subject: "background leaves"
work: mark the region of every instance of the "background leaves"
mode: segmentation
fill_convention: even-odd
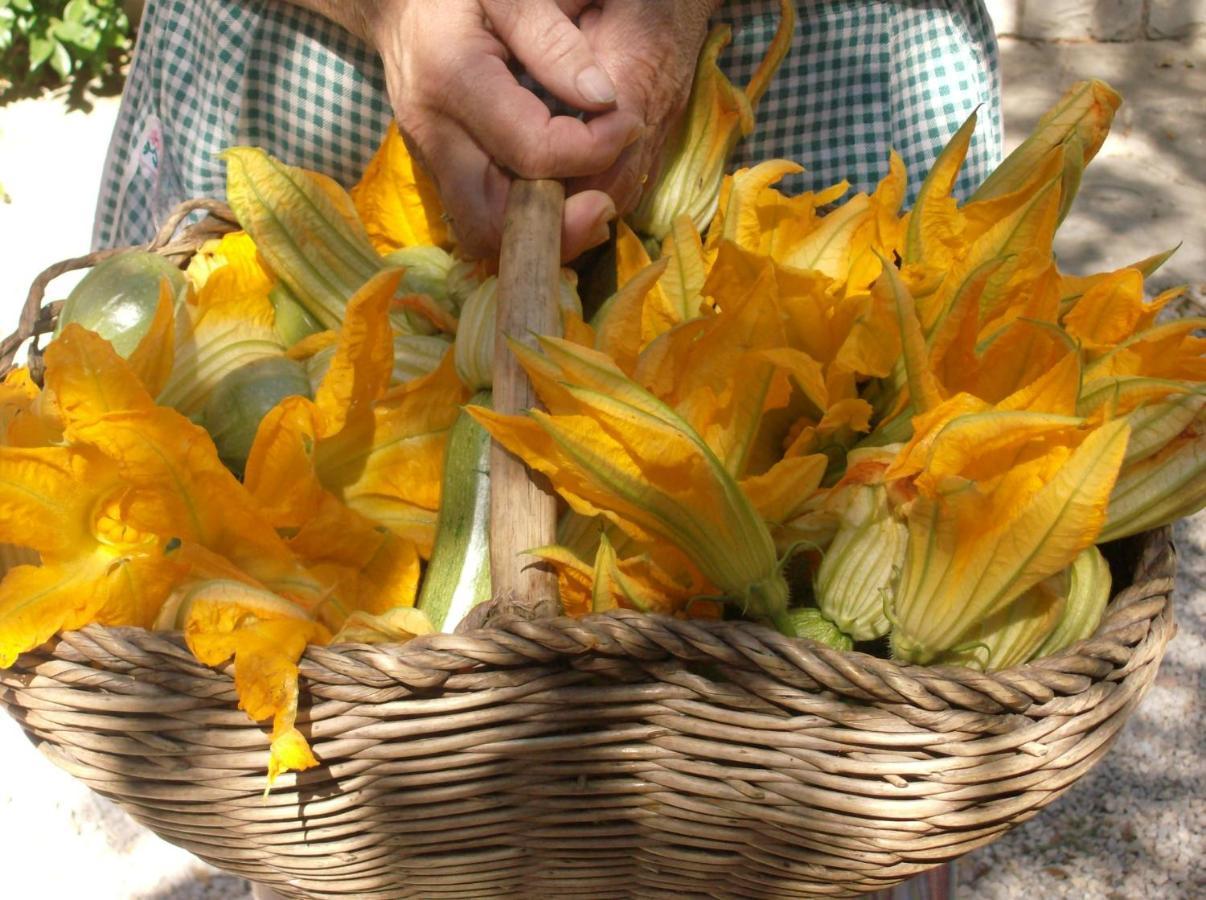
[[[80,93],[94,88],[93,81],[110,84],[119,77],[133,42],[133,27],[120,0],[0,0],[0,99],[63,84]]]

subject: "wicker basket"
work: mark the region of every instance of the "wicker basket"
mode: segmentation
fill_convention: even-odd
[[[526,621],[503,613],[482,630],[421,638],[403,646],[310,647],[302,661],[303,699],[298,723],[323,765],[285,777],[264,797],[267,734],[238,710],[231,672],[197,664],[178,634],[89,627],[23,657],[0,677],[0,700],[47,756],[168,840],[229,871],[296,897],[590,898],[847,896],[882,889],[985,844],[1048,805],[1100,759],[1152,682],[1174,628],[1171,601],[1175,560],[1167,528],[1108,547],[1118,591],[1096,636],[1037,662],[987,675],[963,668],[921,668],[788,638],[752,623],[687,621],[630,613]],[[187,257],[187,243],[215,233],[212,220],[179,241],[161,234],[154,247]],[[48,330],[53,316],[40,312],[41,283],[23,317],[25,335]]]

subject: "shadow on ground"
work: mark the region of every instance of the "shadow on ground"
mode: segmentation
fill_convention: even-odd
[[[1118,268],[1180,244],[1180,250],[1151,281],[1154,289],[1189,283],[1200,293],[1206,278],[1206,231],[1201,224],[1202,210],[1206,209],[1206,81],[1206,41],[1066,45],[1038,44],[1002,39],[1007,145],[1015,146],[1064,89],[1084,78],[1099,78],[1113,85],[1124,98],[1109,138],[1087,170],[1071,215],[1062,227],[1056,244],[1063,269],[1080,273]]]

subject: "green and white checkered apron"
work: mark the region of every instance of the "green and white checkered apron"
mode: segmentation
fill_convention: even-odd
[[[355,182],[375,149],[391,116],[379,62],[369,49],[334,24],[280,0],[149,0],[105,167],[92,240],[96,248],[145,242],[175,205],[192,197],[224,197],[224,169],[218,152],[232,145],[258,145],[285,162],[324,172],[347,186]],[[1000,159],[1002,142],[997,46],[982,0],[806,0],[801,3],[791,51],[758,109],[758,130],[738,147],[733,168],[776,156],[796,160],[808,169],[783,184],[790,191],[818,188],[846,178],[856,190],[869,190],[886,171],[889,148],[901,152],[910,175],[910,199],[940,148],[973,109],[982,106],[979,125],[958,190],[969,193]],[[778,22],[776,0],[725,3],[716,19],[733,25],[733,42],[720,61],[733,82],[744,85],[764,53]]]

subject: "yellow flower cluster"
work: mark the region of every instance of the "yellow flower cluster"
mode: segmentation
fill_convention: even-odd
[[[41,388],[20,368],[0,383],[0,541],[18,551],[0,586],[0,666],[62,631],[92,623],[180,629],[198,660],[215,666],[233,659],[240,704],[255,720],[273,719],[270,775],[316,764],[296,726],[298,660],[309,642],[396,640],[431,629],[414,605],[422,566],[434,539],[446,434],[469,395],[452,366],[451,335],[417,327],[407,316],[414,308],[454,330],[456,319],[426,293],[408,306],[404,279],[422,283],[422,267],[404,272],[379,256],[417,245],[453,260],[435,244],[447,240],[432,193],[415,173],[394,130],[353,196],[309,173],[283,167],[254,150],[231,152],[276,172],[256,185],[277,193],[273,205],[252,209],[244,221],[255,235],[237,231],[203,247],[189,267],[185,297],[175,298],[166,280],[144,337],[124,360],[100,335],[71,323],[47,347]],[[372,265],[343,284],[318,278],[286,256],[287,248],[320,240],[362,241]],[[232,383],[268,393],[270,401],[252,417],[248,445],[232,462],[214,443],[256,403],[227,389]],[[419,336],[439,344],[439,352],[397,374],[397,345]],[[315,234],[296,221],[319,195],[343,216]],[[296,366],[303,374],[279,397],[272,378],[253,380],[265,362]],[[318,290],[339,301],[337,329],[322,331]],[[245,166],[231,165],[231,196],[250,190]],[[466,269],[465,290],[481,278]]]
[[[1056,651],[1093,631],[1110,592],[1109,571],[1094,544],[1163,524],[1203,506],[1203,320],[1156,321],[1175,291],[1147,301],[1143,282],[1163,258],[1084,278],[1060,271],[1051,248],[1055,232],[1119,102],[1110,89],[1092,81],[1075,87],[966,204],[951,195],[974,125],[974,115],[933,166],[911,210],[903,211],[907,174],[896,156],[875,192],[847,197],[847,185],[789,197],[773,186],[797,165],[773,160],[705,186],[732,143],[740,117],[692,114],[667,178],[638,233],[621,224],[616,245],[616,290],[586,322],[571,272],[561,286],[565,338],[542,338],[539,350],[514,347],[545,407],[517,417],[468,408],[489,434],[547,476],[566,504],[555,545],[530,550],[556,568],[567,613],[629,608],[677,616],[739,615],[844,647],[887,637],[900,660],[1000,667]],[[228,151],[228,199],[244,230],[205,245],[189,265],[182,292],[164,280],[137,342],[124,358],[102,335],[68,323],[46,349],[43,385],[18,368],[0,384],[0,545],[8,568],[0,587],[0,666],[63,631],[93,623],[179,630],[203,664],[233,663],[240,704],[255,720],[272,719],[271,775],[316,764],[297,723],[298,662],[308,643],[402,640],[434,629],[415,600],[436,551],[449,433],[471,395],[489,384],[495,280],[486,265],[457,261],[434,194],[392,129],[361,183],[350,191],[247,147]],[[696,102],[753,107],[760,82],[740,96],[717,77],[703,60]],[[696,220],[716,208],[704,237]]]
[[[1145,301],[1143,282],[1165,256],[1084,278],[1060,271],[1051,246],[1087,163],[1102,144],[1119,99],[1100,81],[1075,86],[966,204],[951,195],[975,125],[974,114],[936,161],[910,211],[901,211],[907,176],[897,156],[875,192],[845,198],[847,186],[789,197],[773,188],[796,164],[772,160],[724,179],[714,220],[702,242],[688,217],[679,217],[654,262],[637,236],[622,228],[618,245],[619,291],[595,316],[584,346],[545,340],[542,354],[517,350],[548,411],[517,417],[476,413],[494,437],[549,477],[580,521],[563,524],[563,544],[540,551],[560,571],[567,607],[599,610],[619,605],[670,613],[689,612],[692,598],[708,595],[790,634],[829,635],[836,647],[890,636],[892,654],[905,661],[1003,667],[1058,649],[1093,632],[1110,591],[1109,572],[1094,544],[1170,522],[1206,503],[1202,319],[1155,322],[1176,290]],[[804,548],[813,574],[788,588],[782,562]]]

